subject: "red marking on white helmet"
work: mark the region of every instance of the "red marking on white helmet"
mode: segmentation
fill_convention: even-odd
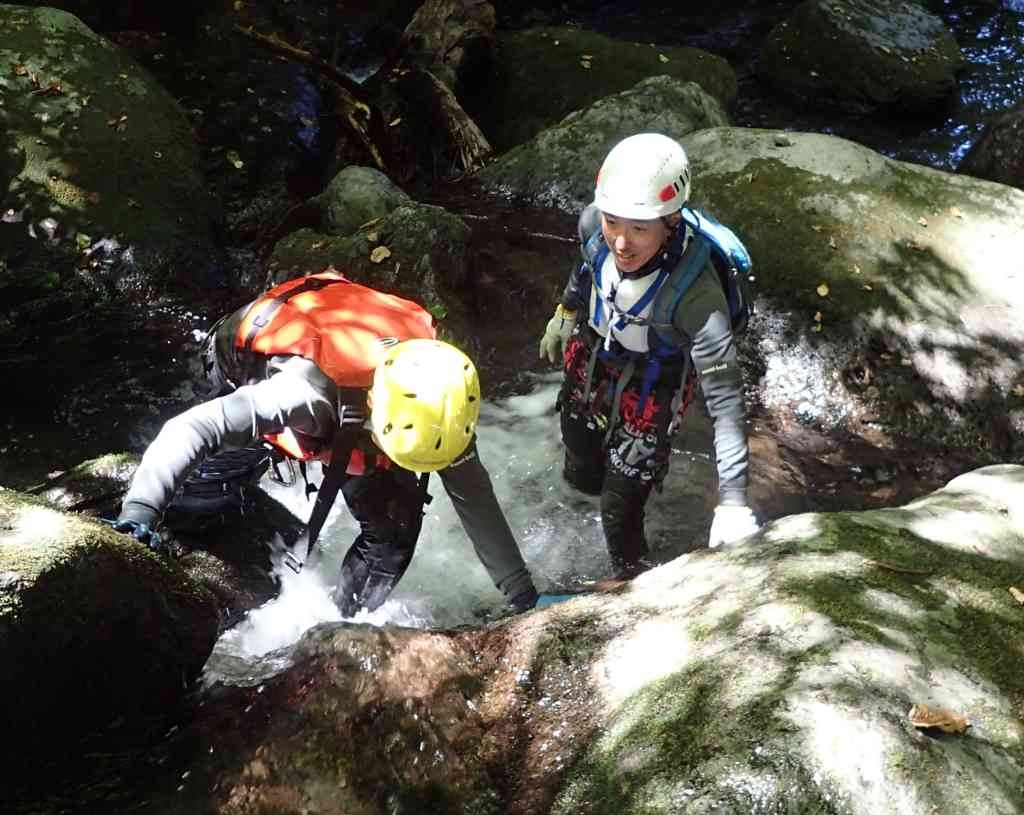
[[[660,201],[667,202],[673,199],[676,195],[676,190],[673,184],[669,184],[662,188],[658,196]]]

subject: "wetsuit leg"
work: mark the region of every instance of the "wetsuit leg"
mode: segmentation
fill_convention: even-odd
[[[618,422],[606,449],[606,474],[601,497],[602,523],[609,554],[616,572],[623,577],[631,577],[643,570],[642,560],[648,552],[644,526],[645,506],[653,488],[662,481],[667,471],[670,449],[669,427],[672,417],[671,405],[674,388],[669,383],[653,388],[648,396],[642,415],[639,411],[639,382],[627,387],[621,398]]]
[[[343,616],[350,617],[363,608],[373,611],[381,605],[404,574],[412,558],[422,524],[424,495],[415,474],[406,470],[395,468],[390,470],[376,470],[366,475],[349,478],[342,490],[350,510],[360,525],[360,533],[346,554],[342,564],[334,598]]]
[[[586,494],[600,495],[604,478],[604,438],[607,427],[607,417],[595,408],[598,394],[602,394],[607,386],[607,373],[604,365],[598,364],[593,373],[589,398],[585,401],[587,370],[591,349],[578,335],[574,335],[567,344],[564,378],[558,401],[561,431],[565,452],[563,476],[570,485]]]

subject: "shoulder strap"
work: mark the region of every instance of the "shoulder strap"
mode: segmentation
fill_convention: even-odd
[[[301,571],[305,562],[308,562],[328,514],[336,499],[338,493],[345,482],[348,463],[358,439],[358,428],[341,425],[336,433],[331,450],[331,458],[319,489],[307,524],[306,551],[302,560],[288,551],[285,556],[286,565],[296,573]]]
[[[681,259],[662,288],[661,296],[657,298],[651,315],[655,330],[669,332],[673,340],[670,345],[680,345],[685,339],[678,336],[673,327],[673,317],[683,297],[703,271],[710,257],[710,248],[707,241],[700,233],[695,231]]]
[[[351,282],[342,277],[334,277],[328,278],[311,276],[306,278],[299,284],[288,290],[268,299],[255,301],[253,305],[263,301],[263,305],[260,311],[253,319],[244,341],[243,348],[250,351],[253,342],[260,329],[269,324],[276,312],[290,299],[303,293],[320,289],[333,284]]]

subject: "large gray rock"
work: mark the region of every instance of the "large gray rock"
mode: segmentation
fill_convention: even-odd
[[[213,596],[173,564],[126,536],[88,519],[61,512],[45,502],[0,487],[0,694],[8,702],[0,707],[0,728],[6,736],[2,752],[5,768],[43,757],[54,758],[73,750],[76,740],[91,730],[168,712],[181,699],[210,653],[219,630],[219,614]]]
[[[293,654],[294,665],[275,677],[238,678],[241,688],[224,688],[196,726],[165,741],[148,756],[170,783],[139,776],[154,813],[229,812],[235,814],[344,811],[356,815],[432,812],[640,815],[782,812],[931,815],[936,812],[1008,815],[1024,809],[1024,732],[1019,709],[1024,687],[1016,649],[1024,610],[1009,591],[1024,570],[1024,467],[1006,465],[975,471],[904,507],[859,513],[809,514],[784,518],[738,546],[690,553],[619,587],[474,631],[420,631],[336,623],[308,631]],[[965,732],[947,733],[919,728],[908,714],[914,705],[948,711],[970,723]]]
[[[956,74],[964,64],[959,47],[941,20],[916,3],[903,0],[806,0],[769,34],[760,54],[759,72],[764,79],[785,92],[812,99],[827,99],[838,106],[860,112],[881,109],[890,114],[933,114],[948,108],[955,99],[957,88]]]
[[[682,140],[694,166],[693,200],[736,229],[752,253],[766,319],[754,329],[764,371],[764,400],[770,407],[781,407],[789,393],[809,419],[821,421],[854,390],[868,401],[862,417],[889,429],[1009,455],[1024,431],[1024,401],[1016,387],[1024,380],[1024,325],[1018,317],[1024,307],[1019,245],[1024,226],[1024,193],[1005,186],[889,159],[856,143],[825,135],[719,127],[690,134]],[[786,387],[781,376],[802,380]]]
[[[200,285],[211,268],[210,199],[200,172],[197,146],[188,120],[176,101],[142,68],[105,39],[93,33],[73,15],[53,9],[0,5],[0,128],[0,183],[0,267],[5,264],[9,311],[30,300],[82,296],[82,284],[97,290],[164,287],[172,283]]]
[[[621,139],[640,131],[656,131],[677,138],[698,129],[727,125],[728,119],[720,103],[694,82],[686,82],[666,76],[656,76],[642,81],[629,90],[601,99],[588,107],[570,114],[559,123],[543,131],[530,141],[511,150],[475,175],[483,186],[519,201],[560,207],[569,211],[577,211],[593,199],[594,178],[607,152]]]

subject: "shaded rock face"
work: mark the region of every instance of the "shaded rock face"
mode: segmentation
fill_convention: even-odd
[[[941,20],[915,3],[902,0],[806,0],[768,36],[761,53],[759,69],[762,78],[781,90],[801,97],[830,102],[853,112],[879,111],[892,115],[925,115],[941,113],[954,101],[957,90],[956,74],[964,64],[954,37],[946,30]]]
[[[73,750],[78,737],[119,720],[166,713],[182,696],[187,685],[197,676],[219,632],[219,615],[213,597],[176,567],[123,535],[85,519],[64,514],[37,500],[9,491],[0,491],[0,630],[0,694],[18,704],[5,704],[0,713],[0,728],[5,733],[4,766],[27,766],[44,753],[49,759]]]
[[[1024,189],[1024,103],[1020,103],[993,119],[979,138],[964,157],[958,168],[958,172],[973,176]]]
[[[357,232],[361,226],[377,219],[382,218],[399,206],[411,203],[410,197],[388,179],[385,174],[373,168],[349,166],[337,174],[317,198],[324,230],[332,235],[347,236]]]
[[[154,813],[435,812],[653,814],[668,813],[803,812],[867,815],[968,811],[989,815],[1016,812],[1024,805],[1024,682],[1014,657],[1022,609],[1010,591],[1024,564],[1024,467],[1005,465],[978,469],[903,507],[856,513],[798,515],[778,521],[741,545],[689,553],[626,584],[471,632],[427,632],[330,623],[308,633],[298,647],[295,666],[258,686],[224,689],[197,724],[165,743],[156,754],[172,783],[146,778]],[[907,714],[920,704],[964,718],[970,725],[958,735],[919,728]]]
[[[728,119],[721,105],[698,85],[664,76],[656,76],[640,82],[630,90],[604,98],[585,109],[570,114],[558,124],[543,131],[529,142],[511,150],[476,174],[475,178],[486,188],[497,191],[517,201],[554,206],[573,212],[580,210],[593,199],[593,185],[598,168],[610,149],[624,137],[642,131],[660,132],[677,139],[693,131],[727,124]]]
[[[763,302],[761,320],[751,328],[758,344],[764,401],[771,409],[802,404],[808,420],[833,424],[844,419],[828,411],[852,392],[863,398],[863,413],[885,428],[990,450],[995,455],[1011,455],[1024,427],[1023,405],[1013,389],[1023,376],[1024,330],[1016,316],[1024,305],[1020,288],[1006,283],[1008,271],[1015,268],[1024,202],[1020,190],[888,159],[857,144],[830,136],[716,127],[685,136],[683,143],[694,165],[693,203],[707,208],[736,230],[751,252]],[[784,385],[778,376],[792,377],[803,369],[807,383],[819,383],[805,396],[799,383]]]
[[[566,27],[541,27],[518,31],[504,31],[499,34],[496,77],[486,93],[468,103],[481,127],[499,154],[529,140],[573,111],[580,110],[609,95],[625,91],[650,76],[663,75],[682,81],[696,82],[727,109],[736,97],[737,82],[735,73],[726,60],[700,49],[675,47],[656,47],[647,43],[623,42],[592,31]]]
[[[9,308],[31,301],[70,300],[69,308],[81,307],[91,295],[121,291],[209,284],[217,274],[211,262],[209,217],[212,208],[199,169],[198,154],[189,123],[174,99],[132,60],[69,14],[52,9],[0,5],[0,61],[12,67],[0,76],[0,125],[6,184],[0,190],[0,263],[6,264],[5,288]]]

